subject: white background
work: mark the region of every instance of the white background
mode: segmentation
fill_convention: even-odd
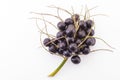
[[[0,1],[0,80],[52,80],[84,80],[120,80],[120,36],[119,38],[120,30],[120,9],[119,11],[120,4],[119,0],[2,0],[4,1]],[[94,35],[102,38],[114,47],[116,48],[113,53],[102,51],[96,52],[85,56],[81,56],[81,63],[78,65],[73,65],[69,59],[68,61],[61,70],[55,77],[51,78],[47,77],[48,74],[52,71],[59,65],[62,60],[63,59],[56,56],[51,55],[47,52],[44,49],[40,48],[39,33],[34,20],[28,19],[30,18],[37,15],[29,13],[32,11],[35,12],[41,12],[54,13],[57,11],[54,9],[48,8],[49,5],[53,5],[65,8],[66,9],[71,10],[72,5],[75,11],[76,12],[80,12],[82,5],[83,7],[86,5],[90,8],[97,6],[99,6],[91,11],[91,14],[98,14],[100,13],[109,15],[107,16],[109,17],[99,16],[98,16],[94,18],[96,25],[96,35]],[[109,48],[104,43],[99,40],[98,40],[97,44],[93,48],[93,49],[100,48]],[[50,19],[54,21],[56,20],[52,19]],[[53,28],[51,31],[52,32]]]

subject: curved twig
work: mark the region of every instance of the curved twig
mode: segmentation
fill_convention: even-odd
[[[112,50],[108,49],[96,49],[89,52],[93,53],[91,52],[101,51],[105,51],[114,52]]]
[[[51,8],[56,8],[61,10],[71,15],[73,14],[71,13],[65,9],[58,7],[51,5],[53,6],[47,6]]]
[[[31,12],[32,13],[40,15],[45,15],[52,16],[60,20],[61,21],[63,21],[61,18],[55,15],[46,13],[43,13]]]
[[[58,28],[51,22],[44,19],[44,21],[48,23],[58,30]],[[43,19],[41,18],[33,17],[29,19],[38,19],[43,21]]]
[[[48,36],[53,38],[54,36],[50,34],[46,33],[42,30],[40,29],[38,23],[37,22],[37,18],[36,21],[36,25],[40,32]]]
[[[89,16],[92,17],[99,16],[103,16],[110,17],[108,15],[104,14],[96,14]]]

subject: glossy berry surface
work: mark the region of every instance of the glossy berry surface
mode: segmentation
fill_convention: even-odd
[[[66,44],[65,42],[61,42],[60,44],[59,42],[59,48],[64,49],[65,49],[67,45]]]
[[[85,43],[87,44],[85,45],[91,46],[95,45],[96,41],[95,38],[88,38]]]
[[[74,23],[72,19],[71,18],[67,18],[65,21],[65,24],[68,25],[73,24]]]
[[[86,30],[87,29],[87,25],[84,20],[82,20],[79,22],[79,26],[81,29],[85,29]]]
[[[57,52],[57,49],[55,45],[51,45],[49,48],[49,51],[55,53]]]
[[[69,44],[72,43],[76,42],[74,41],[76,40],[72,37],[67,37],[67,40]]]
[[[64,36],[65,32],[63,31],[59,31],[56,36],[58,38]]]
[[[65,50],[63,53],[64,56],[66,57],[70,57],[72,54],[69,50]]]
[[[71,52],[75,52],[77,49],[77,44],[73,43],[69,45],[69,49]]]
[[[50,46],[50,40],[51,42],[50,38],[45,38],[43,42],[44,45],[46,46]]]
[[[79,39],[78,40],[77,38],[76,43],[78,46],[81,42],[81,40]]]
[[[58,29],[62,31],[66,29],[66,24],[63,22],[59,22],[57,25],[57,27],[60,28]]]
[[[75,55],[76,56],[72,56],[71,59],[72,63],[77,64],[79,64],[81,62],[81,58],[79,56]]]
[[[82,52],[82,54],[85,54],[86,55],[90,53],[90,49],[86,47],[85,47]]]
[[[69,37],[73,37],[75,32],[75,30],[74,25],[69,25],[67,29],[66,30],[66,36]]]
[[[94,24],[95,23],[91,20],[87,20],[86,23],[88,28],[91,28]]]
[[[64,49],[59,48],[58,50],[58,54],[62,55],[64,51]]]
[[[86,35],[85,31],[82,30],[78,32],[78,37],[80,38],[84,38]]]

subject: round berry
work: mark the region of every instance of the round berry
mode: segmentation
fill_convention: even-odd
[[[79,39],[78,40],[77,38],[76,43],[78,46],[81,42],[81,40]]]
[[[60,44],[59,42],[59,48],[64,49],[66,48],[66,43],[65,42],[61,42]]]
[[[71,18],[67,18],[65,21],[66,26],[67,25],[72,24],[74,23],[72,19]]]
[[[96,39],[94,38],[92,38],[92,42],[91,46],[94,46],[96,42]]]
[[[82,19],[79,23],[80,30],[81,29],[87,30],[85,29],[87,29],[87,25]]]
[[[77,64],[79,64],[81,62],[81,58],[79,56],[75,55],[76,56],[72,56],[71,59],[72,63]]]
[[[86,23],[88,28],[91,28],[94,24],[95,23],[91,20],[87,20]]]
[[[58,38],[64,36],[65,33],[63,31],[59,31],[56,36]]]
[[[82,52],[82,53],[86,55],[89,54],[90,50],[89,48],[85,47]]]
[[[78,36],[77,34],[78,38],[80,38],[80,39],[85,37],[86,35],[85,31],[81,30],[82,31],[78,31]]]
[[[91,46],[95,45],[96,41],[95,38],[89,38],[85,41],[86,45]]]
[[[79,55],[81,53],[80,48],[77,48],[75,52],[75,54]]]
[[[77,44],[73,43],[72,42],[69,46],[69,50],[72,52],[75,52],[77,49]]]
[[[72,37],[67,37],[67,40],[69,44],[75,42],[75,39]]]
[[[58,54],[62,55],[64,50],[64,49],[59,48],[58,50]]]
[[[67,50],[63,52],[63,54],[65,57],[69,57],[73,54],[68,50]]]
[[[68,25],[68,28],[66,30],[66,36],[69,37],[73,37],[75,32],[75,30],[74,25]]]
[[[50,40],[51,42],[50,38],[45,38],[43,42],[43,43],[46,47],[49,46],[50,46]]]
[[[59,22],[57,25],[57,27],[60,28],[58,29],[62,31],[66,29],[66,24],[63,22]]]
[[[55,45],[51,45],[50,47],[49,45],[49,51],[55,53],[57,52],[57,47]]]

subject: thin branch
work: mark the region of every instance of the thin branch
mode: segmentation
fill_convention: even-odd
[[[46,32],[48,35],[47,27],[46,21],[45,21],[43,16],[42,16],[45,27]],[[50,36],[48,36],[48,37],[49,37]]]
[[[48,23],[58,30],[58,28],[51,22],[44,19],[44,21]],[[43,19],[41,18],[33,17],[29,19],[38,19],[43,21]]]
[[[51,5],[53,6],[47,6],[51,8],[56,8],[61,10],[71,15],[73,14],[68,11],[68,10],[58,7]]]
[[[30,12],[32,13],[40,15],[45,15],[52,16],[62,21],[63,21],[61,18],[55,15],[46,13],[42,13]]]
[[[52,43],[54,41],[58,40],[62,38],[66,38],[63,36],[55,39],[54,39],[47,43],[48,44]]]
[[[36,21],[36,25],[40,32],[48,36],[53,38],[54,36],[50,34],[46,33],[42,30],[40,29],[38,23],[37,22],[37,18]]]
[[[98,7],[99,6],[95,6],[95,7],[89,9],[85,12],[87,13],[94,9]]]
[[[89,52],[93,53],[91,52],[101,51],[105,51],[114,52],[112,50],[108,49],[96,49]]]
[[[104,14],[96,14],[89,16],[92,17],[99,16],[103,16],[110,17],[108,15]]]
[[[74,10],[72,5],[71,7],[72,11],[72,14],[74,14]]]

